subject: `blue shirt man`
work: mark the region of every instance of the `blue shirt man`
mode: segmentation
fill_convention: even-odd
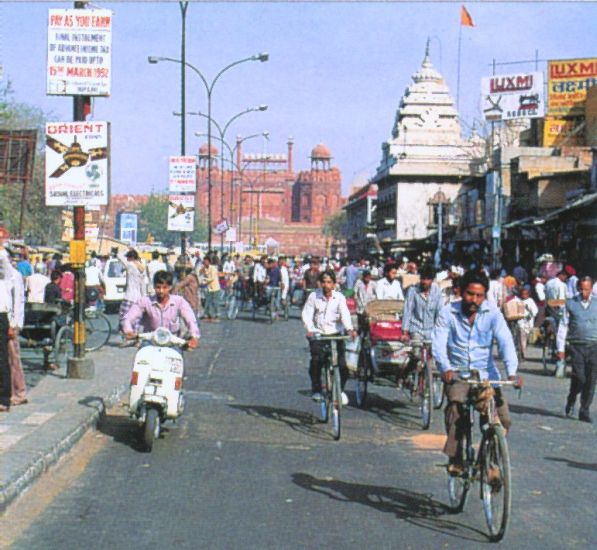
[[[434,270],[428,266],[424,266],[421,271],[420,276],[420,283],[410,286],[407,291],[402,322],[402,333],[409,337],[420,336],[424,340],[429,340],[433,329],[437,319],[443,306],[443,299],[440,288],[433,281],[435,274]]]
[[[461,283],[462,301],[449,304],[442,309],[432,334],[432,353],[443,379],[448,402],[445,412],[445,419],[447,438],[444,449],[449,458],[448,472],[452,475],[457,475],[463,470],[463,449],[462,440],[464,433],[462,427],[463,409],[472,388],[462,380],[471,377],[473,369],[477,371],[481,380],[500,380],[500,374],[493,358],[492,350],[494,338],[497,342],[500,356],[505,364],[509,380],[516,380],[518,361],[512,336],[500,311],[486,300],[486,295],[489,288],[489,281],[483,273],[469,271],[462,278]],[[508,430],[511,424],[507,402],[499,388],[495,388],[495,398],[498,415],[504,428]]]
[[[359,276],[360,271],[353,261],[346,269],[346,281],[345,281],[347,289],[353,289]]]

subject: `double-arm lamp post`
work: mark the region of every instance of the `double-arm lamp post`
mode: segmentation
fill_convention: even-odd
[[[164,61],[181,64],[189,68],[198,75],[205,87],[207,96],[208,145],[209,154],[211,154],[211,143],[212,101],[213,92],[215,85],[223,74],[230,69],[245,62],[253,61],[266,62],[269,58],[269,54],[265,53],[261,53],[235,61],[227,65],[217,73],[210,83],[200,70],[190,63],[183,60],[167,57],[148,56],[148,63],[155,64]],[[208,219],[208,249],[211,250],[212,246],[212,227],[211,210],[212,194],[211,171],[211,158],[208,167],[208,211],[207,215]],[[184,115],[184,108],[182,112]]]
[[[218,131],[220,140],[222,144],[228,145],[225,140],[226,133],[232,123],[242,116],[253,112],[266,111],[269,107],[263,104],[255,107],[248,108],[238,113],[229,119],[223,127],[212,118],[207,122],[214,125]],[[220,219],[224,220],[224,155],[222,154],[220,158]],[[211,150],[210,146],[211,136],[208,135],[208,191],[209,189],[209,174],[211,167]],[[189,111],[184,114],[198,116],[208,119],[208,115],[201,112],[195,112]],[[220,234],[220,248],[223,252],[224,244],[224,234]],[[182,116],[181,113],[174,112],[174,116]],[[232,205],[232,196],[229,201]],[[232,182],[231,184],[231,193],[232,191]]]

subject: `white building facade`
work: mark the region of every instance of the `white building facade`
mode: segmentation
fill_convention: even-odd
[[[412,77],[413,83],[406,89],[398,108],[391,138],[382,144],[382,159],[373,180],[378,186],[377,221],[377,235],[385,252],[393,253],[419,249],[426,242],[430,242],[437,238],[440,211],[443,228],[452,223],[450,204],[457,196],[464,179],[477,169],[475,160],[484,154],[482,140],[476,136],[468,140],[463,140],[458,114],[446,83],[442,76],[433,66],[430,59],[428,42],[422,66]]]

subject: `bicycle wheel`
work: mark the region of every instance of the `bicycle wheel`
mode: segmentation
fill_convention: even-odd
[[[460,513],[464,509],[470,488],[470,481],[466,472],[459,475],[455,475],[448,473],[448,490],[449,506],[452,513]],[[462,462],[466,464],[466,459],[464,449],[462,452]]]
[[[368,385],[371,369],[369,355],[369,351],[362,346],[359,354],[357,374],[356,397],[357,406],[360,408],[365,408],[367,399]]]
[[[111,325],[107,316],[100,312],[95,312],[93,316],[86,319],[85,321],[86,337],[85,348],[86,352],[97,351],[108,342],[111,335]]]
[[[269,302],[268,307],[268,311],[269,323],[272,324],[274,323],[276,316],[276,309],[275,305],[274,296],[272,292],[272,297]]]
[[[336,366],[333,370],[332,399],[330,405],[330,414],[332,421],[332,430],[333,436],[336,441],[340,439],[341,433],[341,420],[342,398],[341,393],[342,393],[340,373],[340,369]]]
[[[284,301],[283,313],[283,317],[284,321],[288,321],[289,320],[290,300],[288,295]]]
[[[66,368],[68,359],[74,356],[73,330],[71,326],[62,326],[59,330],[56,336],[53,350],[54,356],[54,362],[61,368]]]
[[[433,405],[434,409],[441,409],[444,399],[444,385],[438,372],[433,372]]]
[[[495,425],[484,440],[482,446],[481,475],[481,492],[485,517],[491,540],[498,541],[504,537],[508,524],[511,506],[511,478],[509,453],[503,426]]]
[[[433,376],[430,362],[427,360],[419,374],[419,404],[422,420],[422,429],[426,430],[430,428],[433,406]]]

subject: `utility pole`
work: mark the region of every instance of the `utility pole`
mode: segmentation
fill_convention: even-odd
[[[186,156],[186,16],[188,5],[188,1],[184,1],[180,0],[179,4],[181,12],[181,70],[181,156]],[[180,235],[181,241],[181,256],[184,260],[186,256],[186,233],[182,231]]]
[[[86,339],[85,322],[85,268],[86,254],[85,231],[85,206],[74,206],[73,211],[73,239],[70,244],[70,260],[73,266],[75,278],[74,317],[73,341],[74,347],[74,357],[69,359],[67,363],[67,378],[90,379],[94,377],[94,364],[92,360],[85,357],[85,343]],[[73,95],[73,121],[85,121],[85,113],[89,111],[91,100],[90,96]],[[74,9],[86,9],[87,2],[78,1],[74,3]]]

